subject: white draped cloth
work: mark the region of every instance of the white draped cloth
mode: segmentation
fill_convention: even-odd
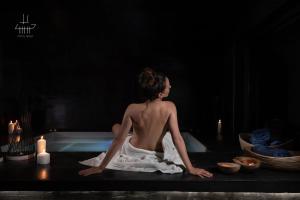
[[[159,171],[170,174],[179,173],[183,172],[184,164],[173,142],[170,132],[167,132],[162,140],[162,144],[164,152],[159,152],[142,149],[134,147],[129,141],[132,136],[128,135],[119,151],[116,153],[106,167],[106,169],[121,170],[127,171],[146,172],[152,172]],[[103,152],[97,156],[83,161],[79,161],[79,163],[84,165],[96,167],[100,165],[107,153]]]

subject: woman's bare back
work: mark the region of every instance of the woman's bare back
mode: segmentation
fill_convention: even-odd
[[[140,104],[133,104],[131,112],[131,117],[133,128],[133,135],[130,142],[134,147],[150,150],[163,152],[162,143],[162,139],[166,133],[167,127],[167,123],[170,113],[167,106],[168,102],[164,101],[151,101],[153,102],[148,102]]]
[[[125,111],[121,125],[117,124],[113,125],[112,131],[116,136],[104,159],[99,167],[91,168],[84,170],[82,170],[78,173],[85,176],[96,173],[101,173],[105,168],[119,149],[124,144],[131,127],[133,127],[133,134],[129,142],[135,147],[148,150],[163,151],[162,146],[162,141],[167,129],[169,129],[175,146],[188,172],[191,174],[197,175],[201,177],[211,177],[212,174],[203,169],[194,167],[189,158],[184,141],[179,131],[177,116],[177,110],[174,103],[167,101],[162,101],[162,99],[168,97],[171,86],[168,78],[160,73],[156,73],[151,69],[146,68],[139,76],[139,83],[148,101],[141,104],[130,104]]]

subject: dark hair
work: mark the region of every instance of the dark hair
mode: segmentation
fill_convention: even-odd
[[[149,68],[145,68],[139,75],[139,84],[142,94],[146,99],[153,100],[157,98],[159,93],[163,91],[165,88],[165,82],[166,76],[162,73],[158,73],[153,70],[154,69]]]

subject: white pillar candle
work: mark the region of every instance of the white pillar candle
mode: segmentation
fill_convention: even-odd
[[[37,154],[38,154],[44,151],[46,152],[46,140],[42,138],[44,137],[42,135],[41,137],[37,142]]]
[[[8,133],[11,134],[13,133],[15,124],[11,121],[10,122],[8,125]]]
[[[221,120],[218,120],[217,129],[217,133],[220,134],[221,134],[222,123]]]
[[[50,162],[50,154],[44,151],[40,153],[37,155],[37,163],[40,164],[49,164]]]
[[[217,129],[217,140],[220,141],[224,138],[223,137],[221,133],[222,133],[222,124],[221,120],[222,119],[218,120]]]

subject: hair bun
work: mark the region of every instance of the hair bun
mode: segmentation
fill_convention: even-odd
[[[156,74],[154,70],[150,68],[145,68],[141,74],[140,75],[139,79],[140,85],[144,88],[148,88],[154,86],[156,81]]]
[[[142,90],[143,96],[147,99],[153,100],[153,99],[157,98],[159,93],[163,91],[165,87],[164,83],[165,83],[166,76],[164,74],[155,72],[153,69],[149,68],[146,68],[140,73],[139,78],[139,85]]]

